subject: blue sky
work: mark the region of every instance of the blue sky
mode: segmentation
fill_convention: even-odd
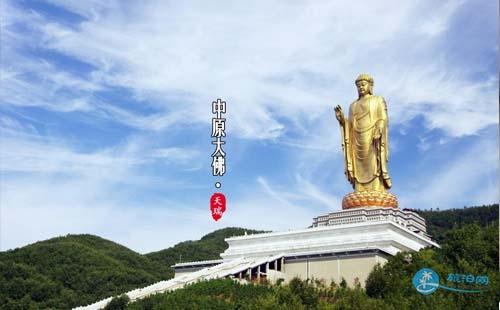
[[[338,209],[343,196],[351,190],[343,174],[339,128],[332,110],[337,103],[345,108],[357,97],[354,81],[359,73],[368,72],[375,78],[375,94],[384,96],[389,107],[391,155],[389,169],[401,207],[442,209],[498,202],[498,17],[498,3],[492,1],[377,1],[371,4],[364,1],[257,1],[252,4],[230,1],[129,1],[3,1],[1,8],[0,130],[1,142],[0,250],[4,250],[67,233],[92,233],[115,241],[142,253],[162,249],[187,239],[196,239],[215,229],[232,226],[271,230],[295,229],[310,226],[313,217]],[[226,146],[227,173],[219,179],[211,176],[211,102],[219,97],[227,101]],[[229,204],[221,221],[212,221],[207,203],[218,179]]]

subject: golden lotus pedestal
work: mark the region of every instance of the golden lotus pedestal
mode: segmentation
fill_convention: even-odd
[[[365,191],[367,192],[353,192],[348,194],[343,198],[342,203],[342,209],[345,210],[354,208],[375,207],[398,208],[398,202],[397,198],[394,194],[387,192]]]

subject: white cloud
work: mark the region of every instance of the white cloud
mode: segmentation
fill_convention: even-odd
[[[309,227],[312,223],[312,218],[318,215],[318,210],[323,210],[318,206],[322,203],[315,198],[301,192],[296,187],[284,189],[279,186],[272,185],[266,178],[258,177],[256,181],[260,186],[254,188],[251,194],[241,196],[233,201],[229,200],[227,210],[220,224],[222,225],[235,226],[256,229],[277,231],[281,231]]]
[[[160,158],[169,160],[169,161],[177,164],[180,162],[188,162],[194,160],[200,156],[200,152],[196,150],[189,149],[176,147],[172,147],[168,148],[163,148],[155,149],[151,151],[151,157],[156,158]]]
[[[61,71],[51,64],[45,61],[34,61],[25,57],[20,57],[16,56],[8,59],[21,65],[9,66],[0,71],[0,81],[2,85],[0,92],[1,99],[0,104],[4,105],[8,104],[11,105],[29,107],[43,107],[49,110],[64,112],[72,112],[77,111],[88,112],[94,109],[88,101],[89,97],[89,92],[95,91],[101,88],[99,85],[69,73]]]
[[[3,115],[0,119],[2,138],[0,142],[0,204],[1,208],[0,239],[0,251],[60,235],[71,233],[92,233],[110,239],[142,252],[162,249],[189,238],[196,239],[210,230],[203,225],[199,226],[201,217],[195,214],[208,212],[194,209],[191,204],[165,199],[175,193],[193,189],[187,178],[151,174],[141,171],[158,162],[175,164],[175,169],[200,169],[195,159],[199,154],[196,149],[176,147],[159,147],[143,138],[130,138],[120,144],[95,151],[80,151],[78,145],[74,145],[59,137],[42,137],[34,128]],[[159,198],[152,198],[147,195],[148,190],[161,190],[168,193]],[[195,223],[192,229],[184,229],[191,222]]]
[[[0,251],[60,235],[71,233],[91,233],[120,243],[142,253],[159,250],[189,239],[198,239],[203,235],[217,229],[229,226],[245,227],[250,229],[283,230],[309,226],[316,215],[314,205],[289,202],[290,195],[271,188],[264,179],[257,180],[264,188],[258,188],[250,195],[228,200],[228,208],[220,222],[214,222],[207,207],[198,207],[207,204],[194,202],[163,201],[152,205],[129,201],[127,197],[117,194],[113,194],[112,185],[105,182],[86,182],[82,180],[67,181],[40,178],[10,180],[2,187],[2,222],[0,236]],[[302,195],[292,195],[296,199],[303,199]],[[23,187],[22,191],[18,190],[19,186]]]
[[[154,187],[158,180],[152,175],[141,173],[140,168],[160,162],[164,164],[172,164],[182,170],[198,170],[199,166],[196,160],[200,152],[194,148],[182,147],[169,147],[158,148],[145,137],[130,137],[121,143],[96,150],[88,151],[79,150],[80,146],[70,143],[61,137],[42,137],[31,125],[23,125],[8,117],[4,117],[0,120],[2,135],[0,153],[0,172],[4,174],[11,173],[22,173],[36,177],[43,175],[71,180],[84,180],[90,182],[106,182],[110,184],[133,184]],[[171,182],[165,177],[162,184],[182,184],[181,180]],[[4,179],[7,183],[11,179],[6,175]],[[20,186],[19,191],[24,190]]]
[[[496,112],[496,76],[485,82],[469,80],[468,76],[486,68],[475,68],[464,62],[464,67],[450,68],[438,43],[446,35],[451,19],[464,2],[451,1],[436,3],[401,2],[397,5],[384,1],[368,4],[344,2],[306,4],[277,1],[258,3],[254,6],[225,3],[207,5],[201,2],[193,4],[150,2],[118,6],[114,3],[103,5],[97,2],[54,1],[52,2],[88,19],[74,28],[37,18],[33,28],[43,34],[44,47],[57,51],[91,64],[94,68],[87,84],[68,78],[64,72],[46,74],[54,79],[53,84],[91,94],[94,87],[117,86],[132,90],[137,98],[155,106],[161,112],[146,117],[111,105],[107,110],[113,119],[139,129],[162,130],[178,122],[205,123],[209,121],[209,104],[217,97],[228,99],[228,116],[233,119],[233,134],[248,138],[275,139],[286,135],[283,119],[296,127],[305,122],[311,124],[334,104],[346,104],[356,97],[352,81],[359,71],[371,71],[375,77],[379,92],[388,98],[394,123],[403,122],[418,115],[425,115],[429,128],[441,128],[453,136],[473,134],[489,125],[497,123]],[[9,89],[8,93],[20,94],[25,88]],[[450,112],[456,116],[452,121],[448,116]],[[38,103],[25,97],[24,102]],[[82,106],[73,103],[75,109]]]
[[[336,210],[340,210],[341,204],[341,199],[338,197],[332,195],[321,190],[319,186],[314,185],[311,181],[304,179],[299,175],[297,176],[298,186],[299,190],[311,199],[316,201],[326,206],[328,211]]]
[[[498,79],[492,76],[488,80],[470,83],[461,78],[459,73],[453,70],[442,71],[444,66],[430,65],[396,79],[397,72],[393,72],[383,80],[388,82],[391,76],[393,77],[390,88],[388,92],[395,102],[388,102],[389,108],[392,113],[391,123],[396,124],[405,122],[420,114],[426,117],[428,129],[442,129],[451,136],[458,137],[465,135],[472,135],[489,126],[498,123],[498,108],[497,91]]]
[[[136,129],[143,130],[160,131],[175,125],[184,125],[192,123],[192,121],[186,113],[182,111],[176,111],[175,113],[161,112],[153,113],[146,115],[139,114],[131,112],[126,109],[98,100],[100,101],[95,100],[94,105],[99,111],[99,116],[104,119],[114,121]]]
[[[136,147],[133,143],[115,148],[89,153],[75,151],[69,146],[58,143],[59,142],[45,139],[18,139],[22,137],[18,135],[14,137],[4,137],[2,140],[2,148],[0,152],[1,163],[2,165],[0,170],[4,172],[28,172],[56,174],[57,173],[82,175],[97,174],[113,178],[120,178],[121,176],[119,172],[132,166],[144,163],[144,159],[139,158],[133,154]]]
[[[447,23],[451,17],[455,12],[457,8],[464,4],[464,1],[460,1],[450,1],[444,2],[439,6],[433,8],[433,14],[424,19],[421,24],[417,26],[416,30],[421,33],[428,36],[433,37],[442,33],[447,30]]]
[[[476,141],[466,148],[467,150],[452,154],[448,154],[447,159],[441,162],[443,164],[429,163],[432,167],[413,177],[408,178],[412,181],[397,187],[401,189],[400,202],[400,207],[406,207],[427,209],[439,207],[443,208],[467,206],[481,204],[495,203],[498,199],[498,142],[493,143],[484,137],[478,137]]]
[[[140,252],[146,252],[162,249],[184,240],[200,238],[204,233],[208,232],[196,216],[200,211],[172,201],[164,201],[160,204],[151,205],[137,204],[127,201],[122,197],[112,194],[111,187],[104,182],[56,181],[40,178],[32,178],[28,180],[21,180],[4,182],[2,189],[2,222],[0,234],[0,250],[5,250],[61,235],[81,233],[91,233],[112,240]],[[23,186],[23,191],[18,190],[18,186]],[[191,229],[185,229],[188,224]]]
[[[196,239],[208,231],[194,224],[192,229],[184,229],[192,221],[198,224],[200,218],[195,215],[200,212],[185,203],[161,198],[151,200],[143,191],[159,189],[173,191],[185,190],[193,186],[186,181],[168,176],[157,176],[141,172],[141,168],[158,161],[175,164],[177,168],[193,166],[192,158],[199,156],[197,151],[178,147],[154,149],[152,145],[140,139],[130,139],[123,144],[93,152],[80,152],[75,147],[55,138],[43,138],[32,132],[25,133],[16,130],[26,130],[25,126],[4,116],[0,154],[0,173],[2,174],[0,190],[1,221],[0,230],[0,251],[60,235],[71,233],[91,233],[113,240],[142,252],[160,249],[189,238]],[[165,236],[174,231],[178,231],[175,235]],[[152,154],[149,158],[143,153]],[[137,192],[142,193],[138,198]]]
[[[203,234],[226,225],[273,230],[307,227],[314,217],[340,207],[341,195],[351,190],[343,174],[338,127],[331,108],[339,103],[345,108],[356,96],[353,80],[363,70],[375,76],[375,93],[386,96],[392,125],[401,125],[423,115],[427,128],[448,134],[440,140],[477,134],[489,126],[498,124],[498,81],[496,74],[468,59],[450,66],[445,40],[456,12],[462,9],[463,2],[405,2],[379,1],[368,3],[345,1],[315,3],[279,1],[256,2],[253,6],[236,2],[218,3],[145,2],[135,3],[51,0],[55,4],[84,17],[80,24],[50,20],[40,12],[19,9],[15,2],[5,2],[2,17],[2,52],[5,65],[1,70],[1,105],[10,111],[40,107],[52,112],[89,114],[97,121],[111,121],[131,127],[133,134],[125,142],[83,152],[67,141],[64,133],[54,133],[44,138],[31,123],[44,123],[40,117],[23,122],[7,116],[0,116],[3,133],[0,152],[3,176],[1,199],[2,211],[1,250],[65,233],[93,233],[119,242],[141,252],[161,249],[187,239],[197,239]],[[275,160],[289,160],[290,173],[286,182],[277,181],[265,175],[259,178],[252,194],[233,196],[227,212],[219,223],[211,222],[205,201],[174,202],[138,203],[123,190],[117,191],[117,183],[136,186],[186,189],[187,183],[140,172],[140,168],[155,161],[181,164],[184,171],[200,169],[196,147],[180,147],[174,143],[156,142],[146,135],[162,134],[175,125],[208,125],[211,118],[211,102],[219,97],[228,101],[227,124],[230,136],[263,140],[291,149],[289,155]],[[482,142],[436,171],[422,171],[413,184],[397,185],[417,188],[416,192],[404,191],[401,196],[403,206],[430,207],[435,203],[457,206],[467,198],[485,201],[497,195],[498,179],[490,177],[492,169],[498,169],[498,147],[487,135]],[[77,70],[69,64],[52,60],[36,52],[63,53],[69,60],[85,64],[85,70]],[[123,91],[133,103],[110,99],[101,93]],[[485,42],[483,49],[497,49],[496,42]],[[425,149],[428,138],[424,129],[421,147]],[[454,191],[440,191],[445,186]]]
[[[98,19],[104,10],[115,10],[119,9],[119,3],[113,0],[108,1],[90,0],[85,1],[71,0],[48,0],[53,4],[64,8],[70,11],[87,18],[92,20]]]

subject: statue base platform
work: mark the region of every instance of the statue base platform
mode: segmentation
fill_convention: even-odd
[[[394,194],[387,192],[365,191],[367,192],[353,192],[348,194],[343,198],[342,205],[342,209],[344,210],[356,208],[376,207],[391,208],[398,208],[398,202],[397,198]]]

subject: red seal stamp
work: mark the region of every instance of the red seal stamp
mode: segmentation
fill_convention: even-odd
[[[210,201],[210,208],[212,216],[212,218],[216,221],[218,221],[226,210],[226,199],[223,193],[215,193],[211,196]]]

